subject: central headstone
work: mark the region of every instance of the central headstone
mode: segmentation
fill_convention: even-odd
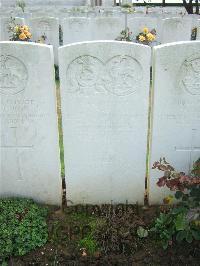
[[[69,45],[59,48],[59,53],[61,88],[62,110],[64,138],[66,181],[68,199],[75,203],[101,203],[120,202],[125,203],[125,201],[143,203],[145,186],[146,153],[147,141],[148,103],[150,76],[150,66],[151,50],[148,46],[111,41],[100,41]]]
[[[1,103],[0,110],[0,159],[1,163],[0,174],[0,197],[7,196],[25,197],[32,198],[37,201],[50,204],[61,204],[61,192],[62,188],[60,174],[59,149],[57,122],[55,90],[53,60],[53,50],[50,46],[18,42],[2,42],[0,45],[0,99]]]

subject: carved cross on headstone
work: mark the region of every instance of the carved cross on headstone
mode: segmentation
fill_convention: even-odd
[[[198,146],[194,144],[195,137],[197,129],[196,131],[196,129],[192,129],[192,133],[191,144],[190,146],[182,147],[175,147],[175,151],[182,152],[188,152],[190,157],[189,158],[189,164],[188,169],[189,167],[188,171],[189,173],[192,169],[192,167],[194,162],[192,157],[193,153],[198,152],[200,153],[200,145],[198,145]]]
[[[27,149],[33,148],[33,145],[20,145],[18,139],[17,131],[17,127],[10,127],[9,130],[9,132],[6,132],[6,136],[8,134],[8,137],[1,142],[3,142],[1,146],[1,148],[12,149],[14,152],[14,162],[11,166],[11,167],[15,167],[16,165],[16,173],[17,179],[18,181],[22,181],[23,179],[22,165],[20,159],[20,154],[22,150]]]

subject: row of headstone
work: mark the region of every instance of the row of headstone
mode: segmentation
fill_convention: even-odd
[[[63,44],[85,41],[104,40],[113,40],[117,38],[122,30],[125,28],[125,21],[123,17],[106,17],[93,18],[75,17],[63,19],[62,22],[55,18],[49,17],[30,18],[27,24],[30,26],[32,35],[33,35],[32,40],[37,41],[41,36],[45,36],[45,44],[52,44],[54,47],[54,52],[57,64],[57,49],[59,46],[59,24],[61,23],[63,32]],[[200,20],[189,16],[182,18],[176,17],[163,19],[161,20],[155,17],[147,16],[142,17],[128,18],[128,26],[134,38],[138,35],[144,27],[148,27],[150,29],[156,29],[157,35],[157,43],[166,43],[178,41],[190,41],[193,26],[200,27]],[[0,40],[5,41],[9,40],[9,36],[8,27],[10,18],[1,18],[1,33]],[[24,24],[24,19],[16,18],[16,23]]]
[[[143,204],[145,188],[147,143],[151,139],[150,160],[149,169],[160,157],[164,157],[179,171],[189,172],[192,167],[192,163],[200,157],[200,104],[200,41],[176,43],[159,46],[153,49],[153,57],[149,46],[111,41],[99,41],[74,44],[59,48],[59,60],[61,89],[62,117],[64,141],[67,193],[67,199],[75,203],[123,203],[127,202]],[[29,197],[41,202],[52,204],[61,204],[61,182],[59,156],[59,149],[55,85],[53,63],[53,51],[52,46],[18,42],[1,42],[0,47],[0,119],[0,156],[0,196],[14,196]],[[150,204],[159,203],[165,194],[165,190],[157,188],[156,183],[157,179],[161,174],[152,169],[148,177]],[[150,79],[150,68],[153,64],[153,83],[151,105],[151,127],[148,135],[148,123]]]
[[[25,4],[28,6],[53,6],[57,5],[62,6],[82,6],[87,4],[87,0],[52,0],[25,0]],[[15,7],[17,4],[17,0],[1,0],[1,6],[6,7]]]
[[[124,9],[120,7],[112,7],[102,6],[95,7],[85,6],[70,6],[72,7],[66,6],[50,6],[43,5],[41,6],[25,7],[25,12],[23,13],[21,8],[17,7],[0,7],[0,14],[4,15],[13,13],[15,17],[16,16],[23,16],[29,14],[32,16],[41,16],[42,13],[48,16],[56,16],[60,18],[70,16],[98,16],[104,15],[105,16],[120,16],[124,13]],[[180,7],[172,9],[167,10],[164,8],[155,8],[139,7],[135,7],[135,10],[133,14],[147,14],[155,16],[160,16],[164,17],[167,16],[182,15],[186,15],[187,13],[185,9]]]

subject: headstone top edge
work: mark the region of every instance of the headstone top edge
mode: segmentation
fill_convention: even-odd
[[[14,41],[16,42],[10,41],[2,41],[1,40],[0,45],[5,44],[9,44],[11,46],[21,45],[22,46],[28,46],[26,47],[31,46],[40,47],[44,49],[49,49],[49,50],[53,49],[53,46],[52,45],[48,45],[42,44],[32,42],[28,42]]]
[[[59,46],[59,51],[60,51],[68,47],[80,46],[84,46],[90,44],[96,45],[99,44],[103,44],[105,45],[109,43],[112,44],[119,45],[117,46],[121,45],[129,47],[142,47],[142,49],[151,50],[151,47],[150,47],[146,45],[135,43],[130,43],[121,41],[107,40],[99,40],[97,41],[93,41],[77,42],[61,46],[60,48]]]
[[[164,44],[158,45],[154,47],[153,48],[154,51],[162,49],[168,47],[172,47],[176,46],[187,45],[189,44],[193,46],[200,44],[200,41],[182,41],[178,42],[173,42]]]

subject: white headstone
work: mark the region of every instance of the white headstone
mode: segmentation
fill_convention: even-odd
[[[16,12],[15,15],[17,17],[24,18],[27,25],[28,23],[29,25],[29,20],[31,19],[32,15],[32,13],[28,12]]]
[[[75,203],[98,203],[123,202],[127,200],[132,203],[137,201],[142,204],[144,197],[144,191],[146,160],[148,105],[151,48],[142,45],[111,41],[100,41],[69,45],[59,48],[60,75],[61,85],[62,110],[64,137],[65,160],[66,170],[66,181],[68,189],[68,199]]]
[[[90,41],[92,40],[91,27],[91,20],[90,18],[76,17],[70,17],[72,18],[67,18],[63,20],[62,26],[63,32],[63,45],[68,44],[76,42]]]
[[[114,6],[114,0],[102,0],[102,6],[105,7],[110,7]]]
[[[9,41],[12,34],[12,33],[9,32],[9,26],[11,23],[11,18],[7,18],[9,17],[5,18],[0,18],[0,41]],[[25,23],[24,19],[23,18],[19,18],[18,17],[14,18],[15,20],[15,24],[24,25]],[[13,26],[13,23],[12,24]]]
[[[27,6],[32,6],[47,5],[61,5],[78,6],[82,6],[86,4],[87,0],[54,0],[25,0],[25,2]],[[2,6],[16,6],[16,0],[1,0]],[[107,1],[109,0],[105,0]]]
[[[0,113],[0,152],[1,158],[0,193],[0,197],[7,196],[16,196],[32,198],[37,201],[52,204],[61,204],[61,186],[57,121],[55,88],[53,58],[53,51],[51,46],[41,45],[23,42],[2,42],[0,45],[0,98],[1,102]]]
[[[128,26],[134,37],[136,37],[141,31],[142,33],[143,28],[147,27],[150,31],[154,29],[157,31],[158,31],[158,19],[153,17],[149,17],[148,16],[144,17],[138,17],[130,18],[128,21]]]
[[[132,4],[132,0],[121,0],[121,3],[122,5],[127,4]]]
[[[189,16],[189,18],[182,18],[177,17],[175,18],[167,18],[162,20],[162,26],[161,43],[167,43],[181,41],[190,41],[191,39],[192,20]]]
[[[59,21],[57,18],[49,17],[40,17],[38,18],[32,18],[30,21],[30,26],[32,35],[32,39],[33,41],[37,41],[42,39],[42,36],[45,36],[44,44],[51,45],[53,45],[54,50],[54,54],[55,64],[58,64],[58,57],[59,37]]]
[[[114,40],[119,36],[121,31],[124,30],[125,26],[124,20],[122,18],[118,17],[98,17],[92,20],[92,40]]]
[[[153,75],[154,79],[153,95],[154,93],[153,104],[153,116],[152,127],[153,125],[152,141],[151,166],[162,157],[163,157],[179,171],[187,173],[191,170],[193,162],[200,157],[200,97],[200,41],[193,42],[182,42],[154,47]],[[157,187],[156,183],[163,173],[156,170],[151,170],[150,175],[150,199],[151,203],[158,203],[164,196],[170,194],[169,189],[162,189]]]

